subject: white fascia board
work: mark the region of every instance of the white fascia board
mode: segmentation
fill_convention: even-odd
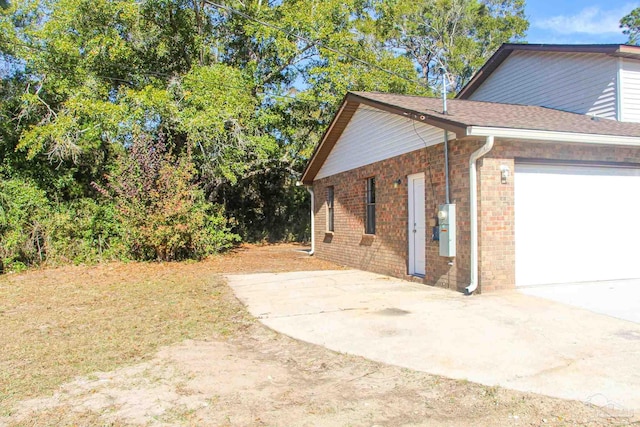
[[[565,142],[571,142],[592,144],[613,145],[640,146],[640,137],[622,136],[581,133],[535,130],[525,129],[503,128],[490,127],[468,126],[466,136],[479,136],[481,137],[492,136],[499,138],[522,139],[544,141]]]

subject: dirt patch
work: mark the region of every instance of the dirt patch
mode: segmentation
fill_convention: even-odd
[[[238,273],[271,273],[293,271],[305,271],[334,270],[346,268],[324,260],[308,255],[310,248],[299,244],[278,244],[274,245],[244,245],[227,254],[210,258],[205,263],[206,267],[214,271],[227,274]]]
[[[81,423],[91,414],[100,414],[99,423],[117,425],[231,425],[235,426],[264,425],[364,426],[431,425],[451,426],[504,425],[532,426],[547,425],[624,425],[631,420],[589,405],[446,379],[336,353],[289,339],[255,324],[241,336],[225,341],[187,341],[178,345],[164,348],[150,361],[104,373],[97,373],[64,385],[53,396],[23,401],[15,409],[12,421],[20,424],[28,419],[30,425],[49,425],[53,415],[57,423]]]
[[[125,359],[119,368],[93,371],[56,386],[53,393],[14,401],[4,417],[0,417],[0,424],[41,426],[56,425],[132,425],[335,426],[349,425],[358,426],[437,425],[447,426],[508,425],[523,426],[556,425],[626,425],[635,422],[633,415],[571,401],[567,401],[443,378],[337,353],[280,335],[249,319],[245,311],[226,286],[221,285],[213,306],[223,307],[226,319],[218,318],[216,328],[201,329],[184,326],[183,334],[209,334],[198,339],[191,338],[161,348],[143,360]],[[179,277],[192,281],[215,272],[225,273],[333,269],[338,267],[306,256],[294,246],[244,247],[236,253],[201,263],[124,265],[77,267],[27,273],[13,278],[40,284],[72,274],[98,278],[106,283],[121,279],[133,285],[144,281],[175,280]]]

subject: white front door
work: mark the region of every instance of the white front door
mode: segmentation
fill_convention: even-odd
[[[425,206],[425,178],[424,173],[410,175],[408,178],[408,226],[409,260],[409,275],[424,276],[425,272],[426,258],[425,259],[426,241]]]

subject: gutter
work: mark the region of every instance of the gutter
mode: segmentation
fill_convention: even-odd
[[[494,142],[494,136],[486,136],[486,141],[484,145],[477,150],[471,155],[469,160],[470,194],[470,244],[471,248],[470,267],[470,283],[465,289],[466,295],[470,295],[478,288],[478,223],[477,200],[477,160],[484,156],[493,148]]]
[[[552,131],[507,128],[474,126],[470,126],[466,128],[465,136],[475,136],[486,137],[490,136],[507,139],[522,139],[539,141],[562,142],[571,142],[600,145],[611,145],[640,146],[640,136],[626,136],[595,134]],[[592,118],[593,120],[610,120],[606,119]]]
[[[315,201],[314,192],[312,186],[305,186],[310,195],[310,205],[311,227],[311,249],[309,253],[309,257],[310,256],[314,255],[315,249],[315,213],[314,215],[315,207]]]

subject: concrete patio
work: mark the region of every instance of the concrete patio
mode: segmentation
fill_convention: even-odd
[[[471,296],[356,270],[230,275],[226,277],[237,296],[261,322],[277,331],[298,339],[327,347],[334,350],[433,374],[563,398],[574,399],[614,408],[633,415],[640,413],[640,325],[515,291]]]

